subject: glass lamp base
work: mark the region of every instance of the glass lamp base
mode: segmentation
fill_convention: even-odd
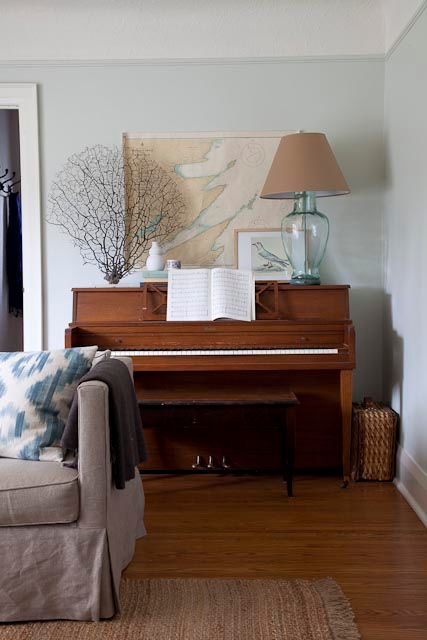
[[[320,276],[316,276],[309,274],[296,274],[291,277],[290,284],[295,285],[320,285]]]
[[[320,285],[319,266],[324,256],[329,234],[329,223],[327,217],[316,209],[316,196],[314,192],[295,193],[295,202],[293,211],[283,218],[281,231],[282,241],[286,256],[292,268],[291,285]]]

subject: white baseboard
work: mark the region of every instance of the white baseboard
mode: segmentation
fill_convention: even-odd
[[[397,458],[397,471],[394,483],[399,491],[409,504],[426,527],[427,527],[427,474],[406,450],[398,445]]]

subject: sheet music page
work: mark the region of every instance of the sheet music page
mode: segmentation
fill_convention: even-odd
[[[167,321],[187,321],[210,320],[209,306],[210,272],[208,269],[173,269],[168,272]]]
[[[211,316],[212,320],[220,318],[227,318],[246,321],[251,321],[253,314],[253,301],[254,281],[252,271],[220,268],[212,269],[211,276]]]

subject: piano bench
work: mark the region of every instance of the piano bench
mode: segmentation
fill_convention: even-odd
[[[281,472],[289,497],[293,497],[293,482],[296,418],[296,407],[299,403],[295,394],[289,390],[273,388],[269,389],[261,388],[236,387],[222,388],[194,387],[188,388],[182,386],[178,388],[139,388],[138,401],[143,411],[144,406],[173,407],[219,407],[248,406],[265,408],[266,410],[277,409],[280,413],[281,453]],[[257,469],[226,469],[180,469],[140,469],[141,475],[182,474],[237,474],[242,475],[263,472]]]

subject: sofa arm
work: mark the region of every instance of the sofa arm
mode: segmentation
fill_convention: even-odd
[[[78,412],[79,466],[80,512],[78,526],[88,528],[106,527],[107,517],[107,492],[111,491],[111,472],[109,426],[108,387],[105,383],[98,381],[87,381],[78,386]]]
[[[129,373],[132,379],[133,379],[133,364],[132,359],[131,357],[123,356],[111,356],[111,357],[121,361],[128,367]]]
[[[103,382],[94,380],[81,383],[77,388],[78,400],[79,484],[80,492],[80,513],[78,523],[80,527],[92,528],[105,527],[107,522],[107,510],[109,494],[113,491],[110,450],[108,386]],[[132,359],[128,357],[118,357],[128,368],[130,376],[133,377]]]

